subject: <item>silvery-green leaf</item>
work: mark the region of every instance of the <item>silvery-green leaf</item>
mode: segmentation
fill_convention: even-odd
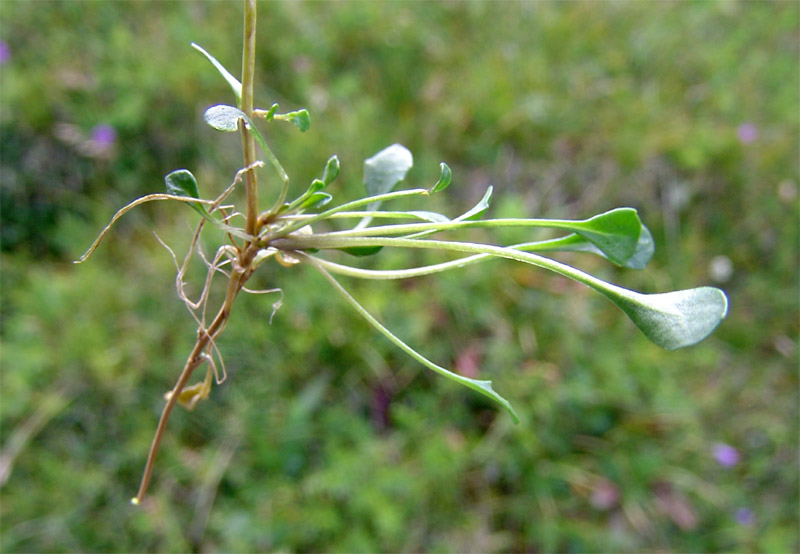
[[[224,132],[233,132],[238,130],[240,118],[247,121],[247,117],[242,111],[235,107],[228,105],[221,104],[209,107],[204,114],[204,119],[208,125],[217,130]]]
[[[407,172],[413,165],[413,157],[410,151],[400,144],[393,144],[364,161],[364,183],[369,196],[373,196],[391,191],[398,183],[404,179]]]

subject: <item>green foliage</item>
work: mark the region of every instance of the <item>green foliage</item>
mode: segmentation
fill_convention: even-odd
[[[368,197],[387,193],[404,179],[408,171],[413,165],[413,157],[410,151],[400,144],[393,144],[364,161],[364,175],[363,180]]]
[[[432,194],[444,190],[451,184],[452,178],[452,172],[447,163],[441,162],[440,167],[440,176],[436,183],[431,187],[430,192]]]
[[[205,56],[212,64],[229,84],[234,94],[237,101],[237,105],[241,105],[242,89],[242,83],[237,79],[214,57],[199,45],[195,43],[191,43],[191,46]],[[277,103],[272,107],[277,108]]]
[[[301,132],[306,132],[310,127],[310,117],[308,111],[305,109],[304,109],[284,114],[273,114],[272,118],[276,120],[283,120],[288,121],[295,125]]]
[[[170,173],[165,176],[165,181],[167,193],[175,195],[198,199],[200,198],[196,179],[190,171],[185,169],[179,169]],[[189,205],[204,217],[208,217],[209,215],[205,207],[199,204],[191,203]]]
[[[797,201],[797,120],[796,5],[755,3],[592,5],[407,4],[403,3],[270,4],[259,25],[271,39],[260,48],[259,95],[315,112],[309,140],[296,140],[291,126],[270,126],[270,138],[301,194],[334,149],[343,163],[336,198],[355,198],[362,188],[353,171],[365,157],[396,140],[409,146],[418,159],[407,181],[433,183],[440,159],[450,162],[458,185],[428,199],[430,213],[458,213],[475,204],[490,183],[496,186],[491,216],[578,219],[620,205],[637,207],[659,247],[647,272],[621,272],[609,264],[561,250],[601,252],[579,235],[553,239],[552,255],[639,290],[667,290],[716,279],[701,261],[724,255],[735,271],[722,284],[734,309],[713,338],[693,348],[666,354],[646,341],[603,300],[535,268],[503,261],[392,285],[358,282],[351,291],[397,334],[468,376],[477,363],[514,404],[523,423],[515,426],[481,397],[430,377],[345,309],[321,278],[297,267],[289,278],[265,263],[257,284],[283,283],[285,304],[269,324],[273,299],[243,298],[221,344],[231,379],[191,414],[178,414],[164,443],[161,474],[146,513],[127,506],[164,392],[193,339],[168,278],[173,261],[152,239],[151,226],[170,242],[182,240],[191,211],[161,207],[128,215],[91,265],[65,266],[118,205],[153,190],[176,164],[192,168],[207,195],[216,196],[241,162],[207,129],[192,125],[201,107],[231,98],[228,87],[186,43],[196,39],[228,63],[240,47],[230,36],[242,17],[229,3],[51,4],[0,2],[0,38],[10,45],[13,58],[1,67],[2,178],[2,457],[29,422],[41,422],[14,459],[0,505],[0,539],[4,551],[468,551],[797,551]],[[73,124],[87,136],[99,121],[118,129],[117,148],[104,158],[54,132],[58,123]],[[430,252],[385,250],[362,265],[377,269],[440,263]],[[720,467],[711,453],[716,442],[734,445],[742,456],[734,467]],[[531,229],[495,229],[503,244],[525,244]],[[758,125],[759,140],[743,144],[736,128],[749,120]],[[414,212],[401,197],[395,210]]]

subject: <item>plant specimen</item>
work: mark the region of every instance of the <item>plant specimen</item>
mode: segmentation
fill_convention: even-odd
[[[429,187],[395,190],[413,164],[412,154],[400,144],[391,145],[364,162],[365,197],[329,208],[332,197],[326,190],[341,172],[338,158],[332,155],[321,173],[300,196],[289,200],[289,178],[255,122],[286,121],[303,131],[307,130],[311,121],[305,109],[279,114],[277,103],[266,109],[256,107],[253,96],[256,29],[256,0],[245,0],[243,57],[241,82],[199,45],[191,45],[211,62],[233,90],[237,105],[214,105],[205,110],[204,119],[215,130],[241,134],[244,164],[228,187],[213,200],[201,197],[196,179],[187,169],[178,169],[165,176],[166,192],[141,197],[118,211],[78,262],[86,261],[121,215],[144,202],[169,200],[187,203],[200,217],[187,253],[181,263],[168,246],[177,268],[176,289],[198,325],[196,341],[172,390],[166,394],[166,402],[154,436],[135,504],[142,500],[150,482],[155,458],[172,410],[177,402],[188,409],[209,396],[212,386],[225,380],[225,366],[216,344],[230,318],[235,300],[240,292],[275,293],[281,289],[252,291],[245,285],[260,265],[273,260],[282,266],[308,265],[320,273],[362,317],[393,343],[427,368],[486,396],[505,408],[516,422],[517,417],[509,402],[494,390],[490,381],[467,378],[432,362],[385,327],[343,287],[333,274],[366,279],[403,279],[447,271],[494,258],[504,258],[544,268],[593,288],[617,305],[653,343],[670,350],[694,344],[709,335],[727,313],[727,299],[721,290],[709,286],[658,294],[643,294],[614,285],[542,254],[559,251],[576,251],[602,256],[617,265],[635,269],[645,268],[654,251],[653,237],[633,208],[618,208],[584,220],[522,219],[483,219],[492,197],[491,186],[475,206],[455,218],[429,211],[398,211],[385,208],[392,200],[427,197],[445,190],[453,180],[450,168],[442,162],[438,181]],[[327,250],[340,250],[355,256],[373,255],[388,247],[451,251],[459,257],[431,265],[393,270],[371,270],[328,261],[319,254]],[[565,232],[558,238],[501,246],[431,236],[473,228],[494,229],[506,227],[550,228]],[[199,299],[192,301],[185,292],[185,275],[195,253],[207,265],[207,276]],[[278,175],[280,187],[269,208],[263,210],[259,198],[258,173],[267,166]],[[212,257],[205,256],[198,243],[203,230],[210,225],[223,231],[225,239]],[[212,299],[211,284],[218,273],[227,278],[227,286],[213,317],[206,316]],[[237,187],[243,183],[245,200],[243,209],[225,203]],[[188,386],[195,369],[207,365],[204,379]],[[349,228],[341,229],[341,224],[350,221]]]

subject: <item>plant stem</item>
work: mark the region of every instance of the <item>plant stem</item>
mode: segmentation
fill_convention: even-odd
[[[388,237],[325,237],[318,235],[294,236],[273,240],[270,245],[280,250],[299,251],[314,248],[329,249],[376,246],[446,250],[471,254],[486,254],[530,264],[549,270],[584,284],[611,298],[615,295],[629,296],[639,294],[611,284],[570,266],[545,257],[511,248],[468,242]]]
[[[141,503],[149,485],[156,456],[170,416],[179,396],[195,369],[206,360],[205,350],[224,329],[227,324],[234,300],[254,270],[252,263],[259,248],[255,239],[258,233],[258,206],[255,147],[254,136],[243,122],[241,122],[244,164],[247,169],[245,174],[247,213],[246,218],[246,232],[250,237],[243,248],[238,249],[238,256],[232,271],[224,302],[208,329],[198,328],[198,337],[181,373],[170,394],[164,407],[152,442],[138,493],[131,501],[135,504]],[[243,56],[243,69],[241,109],[251,120],[253,111],[253,87],[255,62],[256,12],[256,0],[245,0]]]
[[[312,258],[320,266],[332,272],[351,277],[372,280],[396,280],[429,275],[446,271],[452,269],[460,268],[497,257],[495,254],[484,253],[465,257],[446,262],[413,268],[394,270],[378,270],[353,267],[332,262],[303,253],[304,258]],[[507,247],[515,250],[524,251],[536,251],[543,242],[531,242],[517,244]]]
[[[156,456],[172,410],[176,403],[181,392],[187,383],[195,369],[200,366],[205,359],[204,352],[208,346],[224,329],[227,324],[233,302],[239,291],[252,273],[252,269],[246,270],[236,267],[231,275],[224,303],[218,312],[208,329],[198,328],[198,338],[175,385],[174,386],[164,407],[151,445],[139,490],[136,497],[131,501],[135,504],[140,504],[148,488]]]
[[[335,214],[377,202],[430,194],[426,189],[409,189],[407,190],[397,191],[364,198],[349,202],[320,213],[311,215],[308,219],[303,219],[299,221],[294,221],[286,226],[264,238],[260,242],[265,244],[272,240],[285,236],[298,229],[321,220],[327,219]]]
[[[252,121],[254,104],[254,85],[256,24],[256,0],[244,0],[245,7],[244,16],[244,30],[242,68],[242,110]],[[246,233],[257,236],[258,204],[257,178],[255,170],[251,170],[246,173],[245,178],[247,203],[246,224]],[[244,161],[244,167],[250,167],[256,160],[254,137],[246,125],[242,124],[242,134]]]

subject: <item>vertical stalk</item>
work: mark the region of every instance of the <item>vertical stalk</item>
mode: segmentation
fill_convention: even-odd
[[[204,352],[226,326],[234,300],[253,271],[252,260],[259,247],[256,242],[249,242],[239,252],[239,256],[232,269],[225,299],[211,325],[206,330],[201,326],[198,330],[198,338],[164,407],[151,445],[138,493],[131,501],[136,505],[141,503],[148,488],[152,473],[156,456],[170,416],[180,394],[196,368],[205,361]],[[256,13],[256,0],[245,0],[241,110],[252,119],[253,113],[253,87],[255,64]],[[255,171],[255,141],[253,135],[242,121],[241,129],[245,167],[251,168],[245,174],[247,212],[246,217],[246,232],[255,237],[258,233],[258,212],[257,179]]]
[[[254,85],[256,30],[256,19],[257,11],[256,0],[244,0],[244,28],[242,70],[242,102],[241,109],[252,121],[254,105]],[[255,169],[251,169],[245,175],[247,205],[246,222],[246,233],[257,236],[258,201],[257,180]],[[254,138],[243,123],[242,132],[244,167],[250,167],[256,160]]]

